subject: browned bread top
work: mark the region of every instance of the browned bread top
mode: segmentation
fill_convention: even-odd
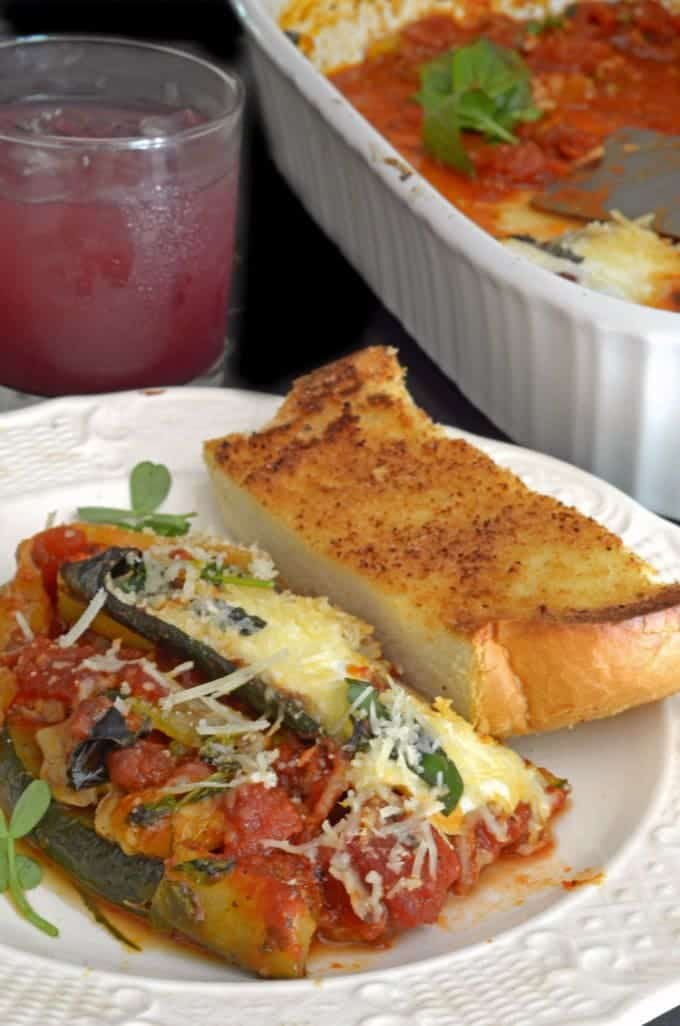
[[[554,499],[530,490],[518,477],[463,440],[451,438],[416,407],[404,387],[404,375],[393,350],[373,346],[299,379],[269,426],[251,435],[233,435],[207,443],[208,460],[321,553],[363,576],[386,594],[408,593],[410,602],[440,623],[466,633],[492,621],[519,620],[574,622],[617,622],[680,603],[680,585],[659,585],[648,565],[625,547],[619,538],[593,520]]]

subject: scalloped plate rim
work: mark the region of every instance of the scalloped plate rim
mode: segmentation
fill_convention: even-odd
[[[128,988],[144,983],[155,990],[170,991],[179,987],[192,992],[208,990],[212,993],[234,991],[244,996],[253,991],[260,995],[265,990],[294,997],[322,990],[341,990],[354,982],[369,983],[391,978],[406,969],[425,972],[467,960],[482,948],[488,950],[488,942],[481,940],[460,949],[399,966],[366,970],[356,974],[341,974],[286,981],[251,979],[221,981],[211,980],[169,980],[149,975],[131,975],[115,970],[93,969],[35,953],[0,942],[0,951],[31,960],[31,964],[64,970]],[[133,396],[151,401],[191,403],[213,400],[228,404],[230,396],[242,401],[267,404],[272,410],[283,398],[269,393],[235,388],[166,388],[109,394],[56,398],[19,410],[0,414],[0,442],[3,428],[26,425],[50,415],[95,406],[123,403]],[[655,530],[669,537],[680,538],[680,529],[646,510],[624,493],[591,474],[560,460],[511,443],[483,437],[455,428],[446,427],[447,433],[471,442],[512,468],[513,457],[529,456],[557,474],[606,491],[633,511]],[[613,1016],[588,1018],[588,1022],[627,1025],[632,1009],[653,1004],[652,1014],[661,1014],[665,1009],[657,1005],[667,993],[670,1000],[680,1000],[680,981],[668,978],[642,985],[639,992],[622,1002],[622,1009]],[[529,920],[504,929],[496,938],[499,942],[560,917],[565,909],[588,902],[592,889],[582,888],[538,913]],[[642,833],[655,819],[671,785],[673,763],[664,765],[659,791],[639,827],[620,848],[608,868],[619,866],[641,842]],[[680,711],[667,701],[663,709],[663,725],[673,739],[677,740]],[[97,473],[103,477],[114,475],[99,467]],[[22,495],[32,494],[39,486],[22,491]]]

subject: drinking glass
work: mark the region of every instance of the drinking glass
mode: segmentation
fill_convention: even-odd
[[[0,409],[8,409],[38,397],[219,381],[224,353],[224,336],[233,254],[243,90],[236,76],[188,53],[146,43],[102,38],[39,36],[0,43]]]

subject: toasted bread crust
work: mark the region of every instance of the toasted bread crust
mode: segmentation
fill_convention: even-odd
[[[372,614],[380,633],[379,602],[390,603],[390,635],[396,636],[400,617],[407,633],[413,621],[428,644],[443,645],[450,641],[466,647],[467,698],[457,702],[460,711],[489,732],[501,735],[555,727],[609,713],[666,694],[680,686],[680,585],[658,585],[651,568],[606,528],[556,500],[533,491],[475,447],[450,437],[415,406],[403,387],[403,373],[391,349],[369,348],[300,379],[269,426],[251,435],[232,435],[206,444],[206,458],[218,491],[241,497],[268,531],[269,523],[301,545],[305,556],[323,566],[331,599],[335,574],[373,591]],[[389,655],[403,663],[418,687],[453,697],[444,675],[429,669],[426,681],[418,672],[416,650],[400,643]],[[272,547],[269,537],[249,538],[249,516],[229,514],[229,527],[242,537]],[[294,577],[284,555],[281,568],[287,579]],[[370,618],[364,602],[351,610]],[[343,585],[342,597],[348,605],[348,588]],[[281,552],[272,553],[281,565]]]
[[[680,688],[680,610],[674,606],[644,615],[635,615],[613,622],[550,623],[508,622],[495,625],[483,636],[476,636],[477,665],[486,669],[479,675],[473,719],[479,729],[500,736],[556,729],[611,715],[641,704],[668,696]]]

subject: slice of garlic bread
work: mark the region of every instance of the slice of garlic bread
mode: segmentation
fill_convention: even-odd
[[[404,388],[404,374],[391,350],[375,346],[300,378],[270,425],[250,435],[234,434],[205,443],[205,456],[228,530],[241,541],[261,543],[272,555],[289,585],[297,590],[324,595],[374,624],[385,652],[423,693],[450,699],[455,709],[481,730],[499,736],[552,729],[612,714],[680,689],[680,585],[658,584],[652,569],[603,526],[559,502],[533,491],[471,444],[452,439],[417,408]]]

